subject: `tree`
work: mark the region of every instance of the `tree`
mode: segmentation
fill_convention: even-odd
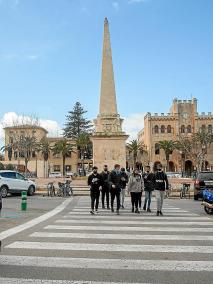
[[[63,140],[60,140],[55,143],[52,149],[54,155],[59,154],[63,155],[62,156],[62,161],[63,173],[63,177],[65,174],[65,162],[67,157],[70,157],[72,152],[76,152],[74,150],[74,145],[69,142],[65,137]]]
[[[0,170],[4,170],[5,168],[3,164],[3,163],[0,162]]]
[[[137,140],[132,140],[131,142],[127,144],[128,150],[129,148],[130,153],[132,153],[133,159],[133,164],[135,165],[133,165],[135,168],[137,159],[139,153],[141,153],[146,150],[144,150],[144,145]]]
[[[49,158],[52,148],[48,140],[44,137],[45,138],[42,138],[38,144],[38,152],[40,152],[43,158],[44,162],[44,176],[46,179],[47,175],[47,171],[48,167],[47,166]]]
[[[172,153],[176,147],[176,142],[172,140],[165,140],[163,141],[159,141],[159,148],[164,150],[165,156],[166,156],[167,166],[167,171],[169,171],[169,155],[172,154]]]
[[[86,119],[83,115],[87,113],[87,111],[85,111],[79,102],[76,102],[76,103],[72,111],[69,111],[68,115],[66,117],[66,121],[64,131],[64,137],[76,139],[82,133],[91,133],[92,131],[92,126],[91,121]]]
[[[37,141],[35,137],[27,134],[23,135],[25,136],[20,136],[20,138],[18,142],[18,149],[19,147],[21,157],[25,158],[24,159],[25,165],[25,175],[27,172],[28,162],[29,162],[36,150],[37,146]]]
[[[209,146],[210,148],[211,143],[213,143],[212,133],[209,133],[204,130],[201,130],[193,135],[192,138],[192,153],[197,164],[198,170],[199,171],[204,170],[205,159],[207,152]]]
[[[81,133],[78,137],[76,141],[76,143],[77,147],[80,152],[80,156],[82,160],[82,166],[84,175],[85,175],[85,171],[84,164],[85,154],[88,155],[88,152],[89,148],[91,145],[90,135],[87,133]]]

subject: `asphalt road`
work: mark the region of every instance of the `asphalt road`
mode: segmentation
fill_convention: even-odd
[[[130,212],[130,200],[126,198],[126,209],[122,210],[120,217],[106,210],[100,210],[99,214],[92,217],[89,213],[89,197],[78,197],[67,199],[40,197],[29,198],[29,210],[25,213],[20,213],[20,197],[5,199],[0,221],[0,239],[2,239],[2,246],[0,258],[0,284],[11,283],[21,284],[30,283],[79,283],[167,283],[190,284],[203,283],[208,284],[212,283],[213,267],[213,217],[206,215],[199,202],[191,200],[165,200],[164,207],[164,217],[155,216],[156,201],[152,203],[153,213],[142,212],[140,215]],[[6,214],[11,216],[6,218]]]

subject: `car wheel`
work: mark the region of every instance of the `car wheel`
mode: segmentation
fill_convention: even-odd
[[[28,190],[28,194],[29,196],[33,196],[35,192],[35,190],[34,186],[31,185]]]
[[[2,198],[3,198],[7,197],[8,191],[8,187],[4,185],[1,187],[1,192]]]

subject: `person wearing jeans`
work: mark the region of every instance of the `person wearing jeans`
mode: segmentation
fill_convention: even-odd
[[[144,211],[151,212],[150,205],[151,205],[152,193],[153,189],[154,191],[154,174],[150,172],[150,166],[146,166],[145,168],[145,172],[142,176],[144,181],[144,185],[145,197],[143,209]]]
[[[156,215],[159,216],[159,215],[163,215],[162,210],[165,193],[165,190],[168,190],[168,186],[169,187],[167,175],[162,171],[162,166],[160,165],[157,166],[157,171],[154,175],[154,183],[155,191],[157,202],[157,211]]]
[[[139,173],[138,169],[135,169],[132,174],[129,178],[129,181],[127,186],[128,190],[128,194],[129,192],[131,196],[132,210],[133,213],[140,213],[139,209],[138,208],[140,195],[143,190],[144,186],[143,180],[140,174]]]
[[[121,201],[121,208],[125,209],[124,208],[124,204],[125,196],[126,186],[128,182],[128,176],[126,172],[125,173],[125,168],[121,168],[121,186],[122,184],[121,193],[120,199]]]

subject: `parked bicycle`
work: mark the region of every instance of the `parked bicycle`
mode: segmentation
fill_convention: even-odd
[[[52,196],[50,197],[56,196],[55,187],[54,186],[54,182],[49,182],[47,185],[47,196]]]
[[[57,197],[58,196],[60,197],[73,196],[73,190],[71,186],[71,182],[70,180],[66,180],[66,182],[65,183],[59,182],[58,183]]]
[[[183,183],[181,187],[180,194],[180,199],[185,198],[187,198],[187,194],[188,195],[190,199],[190,184],[184,183]]]

